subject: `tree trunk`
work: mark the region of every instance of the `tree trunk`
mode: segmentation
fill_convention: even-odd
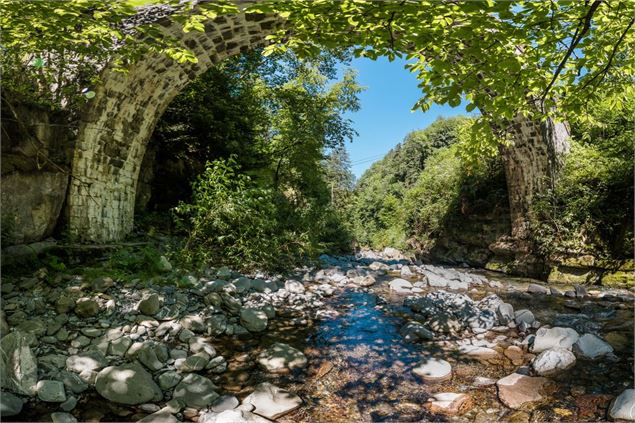
[[[513,144],[508,146],[501,145],[500,152],[503,160],[507,183],[510,209],[511,225],[511,236],[517,240],[526,240],[530,237],[529,226],[532,202],[535,194],[543,192],[547,189],[552,187],[562,164],[562,158],[569,150],[569,131],[566,123],[557,123],[551,120],[544,122],[533,121],[523,116],[519,116],[513,121],[512,138]]]

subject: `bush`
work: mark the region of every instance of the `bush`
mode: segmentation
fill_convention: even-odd
[[[175,210],[177,224],[188,232],[187,240],[182,252],[183,259],[188,263],[204,264],[211,262],[231,266],[242,269],[267,268],[278,268],[294,262],[311,251],[312,247],[308,234],[294,229],[297,225],[288,217],[283,221],[280,212],[284,205],[284,200],[273,190],[259,187],[246,175],[240,173],[236,161],[231,158],[227,160],[218,160],[208,163],[205,170],[193,186],[193,198],[191,204],[181,203]]]
[[[533,230],[541,253],[549,255],[555,252],[592,253],[607,258],[624,258],[633,256],[633,198],[634,160],[633,138],[635,134],[632,124],[633,102],[616,106],[610,98],[599,105],[590,119],[574,123],[570,154],[566,158],[562,172],[554,187],[538,198],[534,206]]]
[[[606,151],[601,151],[595,146],[583,144],[573,141],[571,152],[568,156],[561,176],[554,187],[548,191],[535,202],[534,209],[533,231],[541,252],[546,255],[556,252],[593,253],[605,257],[621,258],[633,256],[633,166],[631,156],[607,157]]]

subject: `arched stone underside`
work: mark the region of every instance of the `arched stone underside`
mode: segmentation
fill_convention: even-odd
[[[102,84],[96,88],[96,95],[87,109],[83,111],[72,166],[73,177],[69,189],[67,208],[69,231],[74,238],[83,241],[104,242],[122,239],[133,229],[135,196],[138,177],[146,146],[158,120],[173,98],[193,79],[227,57],[264,45],[266,36],[279,25],[279,20],[274,16],[255,14],[237,14],[217,18],[205,26],[205,32],[183,32],[181,26],[167,19],[159,22],[166,35],[176,37],[198,57],[198,63],[179,64],[168,58],[157,54],[144,57],[133,65],[127,73],[106,70],[102,76]]]

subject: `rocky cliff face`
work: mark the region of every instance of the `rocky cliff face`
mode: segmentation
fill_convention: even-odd
[[[65,200],[70,174],[68,166],[73,146],[70,128],[66,125],[57,124],[60,117],[45,110],[29,107],[12,105],[7,108],[3,101],[2,120],[2,159],[1,163],[2,237],[3,246],[39,241],[52,234],[58,223]]]

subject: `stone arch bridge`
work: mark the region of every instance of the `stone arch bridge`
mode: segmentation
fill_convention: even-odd
[[[102,84],[95,89],[96,95],[83,111],[72,161],[72,172],[67,201],[67,214],[70,235],[82,241],[103,242],[121,239],[133,229],[135,195],[138,177],[148,141],[158,120],[173,98],[192,80],[215,64],[229,57],[263,45],[266,36],[280,25],[280,20],[275,16],[239,13],[232,15],[218,17],[205,25],[205,31],[183,32],[181,25],[166,17],[157,22],[164,35],[175,37],[198,58],[198,62],[180,64],[165,56],[149,54],[134,63],[128,73],[105,70],[102,76]]]
[[[183,32],[181,25],[166,17],[157,21],[165,35],[175,37],[198,57],[198,63],[177,63],[167,57],[156,54],[148,54],[133,64],[126,74],[106,69],[102,75],[102,84],[95,89],[96,95],[83,111],[72,162],[72,174],[67,199],[68,230],[78,241],[103,242],[121,239],[132,231],[134,220],[134,207],[137,182],[146,147],[158,120],[173,98],[192,80],[215,64],[231,56],[265,44],[265,37],[284,24],[278,16],[249,13],[240,13],[220,17],[206,23],[204,32]],[[512,235],[521,235],[528,200],[545,175],[550,176],[557,163],[554,158],[562,150],[567,150],[566,133],[562,131],[562,125],[556,127],[520,119],[515,126],[515,147],[502,150],[509,188],[512,224]]]

